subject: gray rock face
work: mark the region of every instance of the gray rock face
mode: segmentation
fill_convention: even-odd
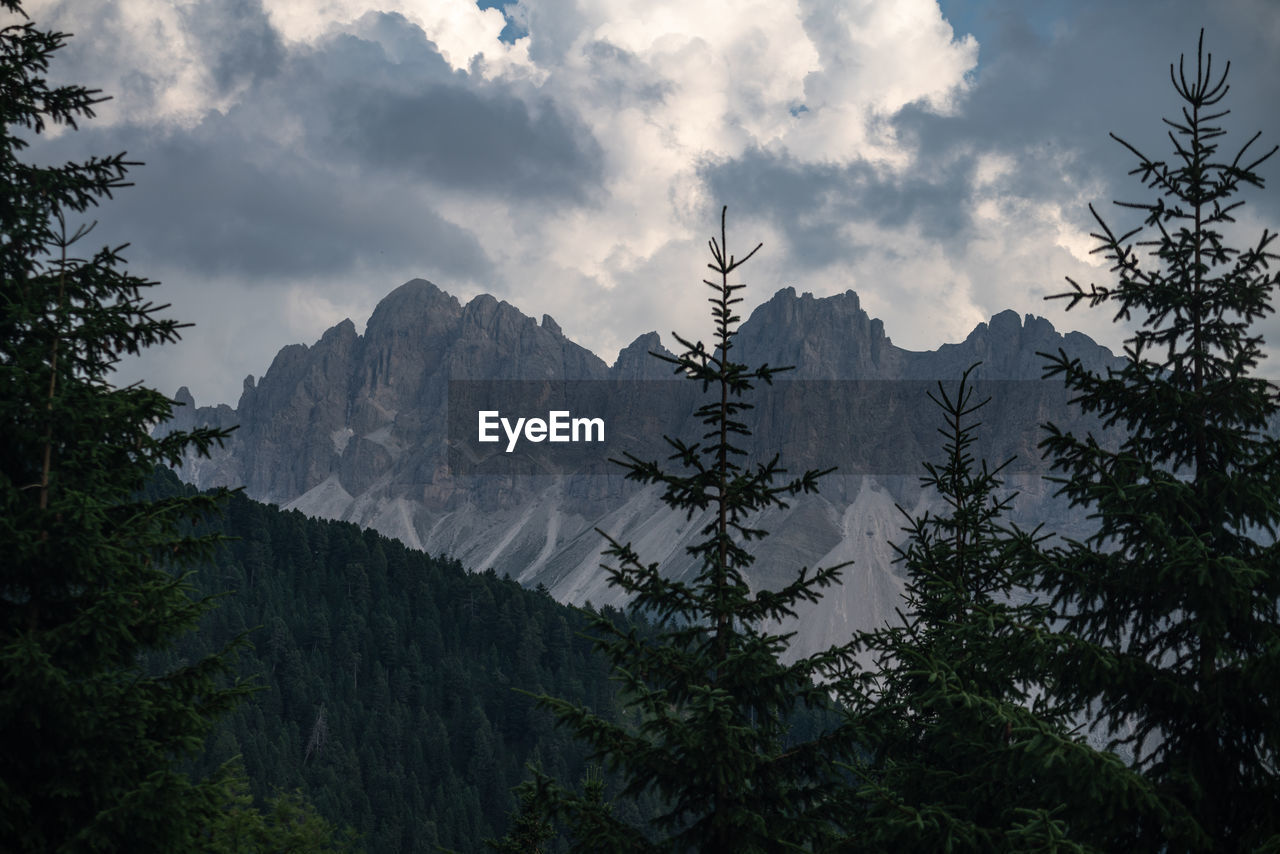
[[[677,576],[695,571],[685,551],[705,520],[671,512],[654,488],[640,489],[616,474],[459,474],[449,465],[447,415],[450,380],[591,380],[612,384],[605,406],[613,415],[651,408],[654,422],[687,439],[700,433],[690,414],[699,401],[694,384],[672,379],[672,367],[649,354],[665,351],[656,332],[647,333],[622,350],[612,367],[568,339],[550,316],[537,321],[486,294],[464,305],[432,284],[418,278],[397,288],[378,305],[361,336],[349,319],[330,329],[314,344],[285,346],[258,382],[247,377],[238,406],[197,407],[184,387],[172,427],[241,425],[213,459],[187,461],[179,474],[199,486],[244,485],[249,496],[316,515],[357,522],[429,551],[450,553],[475,570],[491,567],[531,585],[542,583],[563,602],[619,603],[599,567],[602,542],[596,527],[633,544],[639,553]],[[759,448],[809,460],[828,452],[850,460],[878,459],[891,452],[917,459],[939,459],[937,410],[922,393],[883,404],[852,405],[820,383],[956,380],[971,363],[982,361],[978,379],[1038,380],[1045,353],[1062,349],[1097,367],[1114,357],[1082,334],[1059,335],[1047,320],[1003,311],[963,340],[926,353],[894,347],[880,321],[867,316],[853,291],[821,299],[786,288],[758,307],[740,328],[737,356],[742,362],[795,366],[785,377],[801,394],[750,414]],[[801,567],[854,560],[841,587],[800,618],[795,648],[808,651],[890,618],[903,588],[891,559],[904,520],[896,504],[915,513],[927,505],[915,474],[904,470],[862,475],[847,468],[825,479],[820,496],[801,496],[787,509],[767,512],[758,525],[774,533],[757,547],[751,583],[769,588],[784,584]],[[1058,402],[1027,409],[994,399],[982,431],[1028,460],[1036,460],[1037,423],[1063,415]],[[1011,475],[1009,486],[1022,491],[1015,518],[1024,525],[1048,520],[1050,529],[1073,534],[1067,514],[1036,474]],[[671,394],[634,396],[640,381],[672,381]],[[834,435],[815,435],[815,423],[841,425]]]
[[[818,300],[807,292],[797,298],[794,288],[788,287],[777,292],[772,299],[760,305],[742,326],[738,340],[742,360],[753,364],[761,361],[794,367],[794,378],[822,380],[866,379],[870,380],[911,378],[903,371],[913,354],[895,347],[885,335],[882,321],[868,317],[854,291]]]

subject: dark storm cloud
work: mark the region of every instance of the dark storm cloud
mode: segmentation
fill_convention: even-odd
[[[262,280],[347,272],[363,265],[378,267],[427,261],[440,270],[468,277],[485,276],[491,269],[487,256],[472,235],[438,217],[426,204],[392,185],[378,188],[282,150],[256,150],[251,158],[233,129],[224,128],[225,119],[211,119],[195,131],[157,140],[147,129],[126,126],[77,134],[74,148],[60,140],[46,154],[73,157],[126,150],[147,162],[129,174],[136,186],[119,192],[96,235],[99,240],[133,240],[130,261],[155,261],[207,274],[234,274]],[[112,233],[126,222],[130,233]]]
[[[1277,31],[1280,6],[1239,0],[1209,5],[1185,0],[1162,3],[1080,1],[1070,6],[1071,18],[1045,19],[1027,11],[1027,4],[1006,0],[985,5],[983,12],[964,14],[981,43],[982,59],[975,83],[956,116],[940,116],[910,105],[893,118],[896,130],[916,146],[923,161],[943,159],[960,147],[1008,154],[1017,161],[1016,174],[1007,178],[1023,195],[1051,198],[1056,187],[1096,180],[1105,182],[1117,198],[1144,197],[1140,184],[1125,175],[1134,164],[1132,156],[1107,135],[1114,132],[1158,160],[1173,153],[1161,117],[1176,118],[1182,104],[1169,81],[1169,66],[1184,53],[1193,73],[1199,29],[1205,27],[1205,52],[1213,54],[1215,79],[1229,59],[1231,90],[1223,104],[1232,112],[1223,123],[1229,134],[1222,142],[1232,153],[1259,129],[1268,145],[1280,142],[1280,116],[1275,109],[1280,56],[1263,34]],[[1280,201],[1274,192],[1257,197],[1272,220],[1280,210]],[[1274,183],[1280,183],[1279,161],[1269,164]],[[1254,13],[1270,14],[1271,20],[1253,20]]]
[[[435,213],[437,188],[515,201],[529,199],[552,204],[584,198],[603,172],[601,149],[583,126],[545,102],[529,103],[477,74],[454,71],[420,28],[395,14],[369,13],[349,32],[286,52],[257,0],[236,0],[230,4],[207,2],[185,9],[183,17],[192,39],[205,46],[213,83],[222,91],[240,90],[225,113],[211,112],[194,128],[158,128],[129,123],[85,129],[38,145],[37,154],[45,162],[123,151],[148,164],[131,175],[137,186],[120,193],[96,238],[134,241],[131,261],[154,260],[208,274],[229,274],[264,280],[369,269],[429,266],[460,279],[495,280],[492,264],[474,236]],[[112,223],[129,223],[129,234],[111,234]],[[114,26],[106,12],[91,28]]]
[[[190,31],[200,35],[195,44],[204,57],[221,94],[225,94],[239,85],[277,73],[285,60],[285,51],[279,35],[271,25],[260,0],[205,0],[179,9],[180,14]]]
[[[536,115],[521,99],[498,92],[478,93],[456,85],[433,85],[417,92],[408,93],[352,86],[332,92],[331,142],[336,150],[376,169],[405,173],[443,187],[511,196],[582,200],[589,186],[599,183],[602,170],[602,152],[585,127],[571,125],[549,102],[538,105]]]
[[[919,226],[923,237],[950,242],[967,232],[970,226],[969,210],[955,201],[966,193],[973,163],[963,164],[935,176],[911,175],[899,179],[883,173],[866,162],[809,164],[754,148],[734,160],[705,165],[700,171],[713,198],[751,215],[768,218],[787,233],[798,261],[815,270],[837,261],[856,261],[867,249],[841,233],[848,222],[869,221],[887,229],[899,229],[911,222]]]
[[[294,59],[286,77],[275,84],[279,97],[293,102],[311,130],[309,141],[317,155],[425,181],[439,187],[511,198],[537,198],[549,201],[582,200],[602,180],[603,152],[587,127],[544,99],[483,80],[482,74],[453,71],[421,29],[397,14],[369,13],[360,21],[359,35],[341,35]]]

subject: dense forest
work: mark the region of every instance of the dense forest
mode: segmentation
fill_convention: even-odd
[[[202,594],[221,597],[198,628],[154,661],[160,671],[212,654],[243,636],[234,670],[259,689],[221,721],[193,770],[203,777],[238,755],[258,801],[264,803],[277,793],[299,791],[329,822],[356,830],[362,848],[380,852],[488,851],[484,841],[506,833],[517,804],[512,789],[528,778],[531,765],[560,780],[582,780],[589,774],[588,748],[538,705],[534,695],[546,694],[582,703],[611,721],[622,719],[607,661],[593,651],[591,620],[599,616],[648,632],[646,621],[634,614],[574,609],[493,572],[469,573],[456,560],[431,556],[353,524],[311,518],[235,494],[227,501],[224,513],[202,524],[202,533],[225,536],[215,556],[194,570],[188,581]],[[162,469],[148,488],[148,500],[192,490]],[[794,720],[794,737],[803,738],[825,718],[809,712]],[[640,821],[644,803],[620,802],[614,809],[623,820]]]
[[[215,557],[197,568],[189,580],[204,594],[223,596],[199,626],[157,662],[165,670],[212,653],[244,635],[235,670],[262,688],[221,721],[196,769],[202,777],[236,755],[241,757],[255,796],[265,802],[274,792],[299,790],[329,821],[356,829],[366,850],[384,852],[484,851],[483,839],[501,836],[516,805],[511,789],[527,777],[529,762],[566,781],[586,776],[586,751],[530,695],[544,692],[583,703],[616,719],[615,685],[584,631],[590,616],[491,572],[469,573],[457,561],[430,556],[352,524],[314,519],[235,495],[229,499],[222,518],[206,523],[209,530],[226,536]],[[165,470],[149,488],[155,497],[185,488]]]

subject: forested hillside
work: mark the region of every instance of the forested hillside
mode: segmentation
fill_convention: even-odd
[[[482,839],[502,835],[515,802],[510,789],[527,776],[526,763],[537,762],[561,779],[580,779],[585,771],[585,749],[516,688],[574,698],[613,718],[614,693],[605,664],[580,634],[587,616],[493,573],[469,574],[457,561],[432,557],[352,524],[317,520],[234,495],[216,528],[232,538],[191,579],[203,593],[226,594],[200,627],[169,654],[193,659],[245,633],[250,642],[239,656],[237,672],[248,677],[259,674],[263,688],[220,723],[202,760],[202,772],[240,754],[257,798],[298,787],[327,819],[356,828],[368,851],[483,851]],[[166,471],[153,488],[165,492],[184,488]]]

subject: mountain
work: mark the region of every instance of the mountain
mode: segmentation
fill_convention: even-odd
[[[656,489],[626,483],[607,459],[628,451],[646,459],[667,456],[662,434],[696,438],[697,385],[672,377],[669,365],[649,354],[666,352],[652,331],[622,350],[612,366],[567,338],[552,318],[533,319],[487,294],[463,304],[428,281],[409,281],[381,300],[360,336],[349,319],[328,330],[316,344],[285,346],[259,381],[249,376],[237,406],[198,407],[184,387],[173,427],[240,424],[228,445],[209,460],[189,460],[178,474],[199,487],[243,484],[251,497],[324,518],[355,522],[432,553],[451,555],[473,570],[496,569],[571,604],[621,605],[599,568],[603,529],[677,576],[693,570],[684,549],[705,521],[671,512]],[[895,504],[917,513],[925,504],[918,486],[921,459],[938,459],[937,410],[925,393],[979,361],[980,391],[993,397],[984,413],[981,450],[993,462],[1019,455],[1009,485],[1022,491],[1014,520],[1074,535],[1081,531],[1038,476],[1037,425],[1047,419],[1078,428],[1056,383],[1039,382],[1043,352],[1064,351],[1096,367],[1115,359],[1109,351],[1079,333],[1059,334],[1046,319],[1006,311],[977,326],[964,341],[921,353],[896,347],[851,291],[821,299],[785,287],[743,321],[737,341],[740,361],[795,366],[756,401],[747,421],[755,433],[752,455],[761,460],[778,451],[790,470],[838,465],[817,496],[804,496],[758,520],[772,535],[756,547],[751,583],[771,587],[785,583],[799,567],[851,561],[840,590],[828,595],[796,624],[798,649],[814,649],[890,617],[902,591],[889,542],[898,540],[903,519]],[[479,445],[474,429],[478,412],[548,413],[572,405],[608,425],[608,442],[567,448],[529,442],[507,454],[507,435],[495,427],[497,443]]]

